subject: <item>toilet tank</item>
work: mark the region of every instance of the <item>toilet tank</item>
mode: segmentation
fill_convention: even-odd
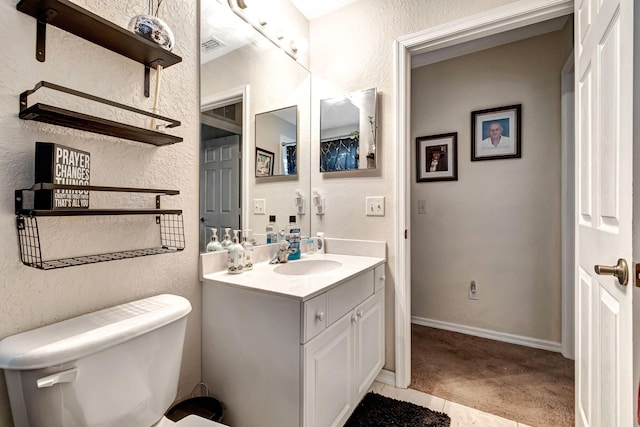
[[[0,368],[4,369],[15,427],[83,427],[87,426],[114,427],[149,427],[158,422],[176,397],[187,317],[192,305],[185,298],[173,295],[159,295],[91,313],[5,338],[0,343]]]

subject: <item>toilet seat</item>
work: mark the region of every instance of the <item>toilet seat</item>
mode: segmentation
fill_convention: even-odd
[[[224,425],[195,415],[190,415],[178,421],[173,425],[176,427],[228,427]]]

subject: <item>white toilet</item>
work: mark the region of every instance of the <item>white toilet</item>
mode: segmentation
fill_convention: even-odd
[[[163,416],[176,397],[187,318],[192,306],[185,298],[173,295],[159,295],[80,316],[9,337],[0,341],[0,368],[4,369],[15,427],[204,427],[223,426],[218,423],[193,415],[174,423]]]

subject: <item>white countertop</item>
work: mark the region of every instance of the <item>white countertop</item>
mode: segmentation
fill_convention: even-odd
[[[287,275],[274,272],[275,268],[282,264],[270,264],[266,262],[255,264],[253,270],[247,271],[240,274],[230,274],[225,271],[203,274],[202,278],[205,286],[210,282],[219,283],[297,299],[305,301],[365,271],[372,269],[386,262],[384,258],[335,254],[303,254],[300,260],[288,261],[294,263],[306,260],[330,260],[340,262],[341,266],[328,272],[306,275]]]

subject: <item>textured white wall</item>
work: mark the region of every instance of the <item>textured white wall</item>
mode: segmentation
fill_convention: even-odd
[[[312,217],[312,233],[323,230],[328,237],[385,240],[388,245],[386,304],[386,369],[395,370],[394,342],[394,299],[396,253],[393,242],[398,231],[394,210],[398,197],[394,194],[396,157],[394,135],[394,91],[393,42],[399,37],[474,14],[509,3],[511,0],[403,0],[395,1],[373,0],[360,0],[340,10],[312,21],[310,27],[311,68],[313,75],[312,124],[311,187],[318,190],[324,195],[326,203],[326,215]],[[378,88],[378,170],[320,174],[319,169],[319,128],[320,100],[346,93],[373,87]],[[386,196],[386,217],[365,217],[365,196]]]
[[[561,341],[561,155],[560,76],[562,67],[571,52],[572,25],[563,30],[416,69],[412,73],[412,138],[458,131],[458,181],[415,183],[415,161],[412,167],[411,209],[412,247],[412,315],[437,320],[555,342]],[[522,103],[522,159],[470,162],[470,111],[509,105]],[[469,282],[476,280],[480,300],[468,300]],[[426,200],[427,214],[417,215],[417,200]],[[410,158],[415,159],[415,145]]]
[[[174,30],[177,42],[174,52],[183,58],[183,62],[163,71],[160,113],[181,121],[183,125],[171,132],[184,138],[182,143],[165,147],[159,147],[18,119],[18,94],[44,80],[150,111],[153,101],[142,95],[143,65],[51,26],[47,26],[47,59],[43,64],[35,60],[36,19],[15,10],[15,1],[0,3],[0,53],[3,58],[0,75],[0,209],[0,225],[4,237],[0,245],[0,337],[4,337],[87,312],[155,294],[172,293],[187,297],[193,306],[188,325],[179,395],[188,395],[200,378],[200,323],[201,290],[198,278],[198,125],[199,121],[197,65],[197,4],[187,2],[164,2],[160,14]],[[183,209],[187,248],[181,253],[146,257],[47,271],[37,270],[20,264],[14,212],[14,190],[32,186],[34,176],[34,148],[36,140],[57,143],[91,152],[91,183],[95,185],[179,189],[181,195],[163,198],[163,206]],[[40,223],[44,259],[53,259],[65,255],[85,255],[120,249],[134,249],[151,238],[155,241],[158,231],[154,225],[148,226],[141,217],[43,218]],[[146,12],[146,2],[117,0],[108,2],[74,1],[120,26],[126,26],[131,16]],[[13,425],[3,375],[0,380],[0,427]],[[108,206],[115,200],[123,205],[142,204],[128,197],[104,194],[92,194],[91,206]],[[71,97],[66,97],[70,108],[92,111],[96,108]],[[143,199],[144,207],[154,207],[152,197]]]

